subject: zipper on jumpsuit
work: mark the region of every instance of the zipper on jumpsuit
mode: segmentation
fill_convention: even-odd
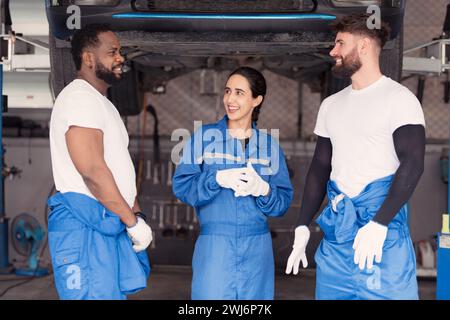
[[[243,262],[243,258],[241,255],[240,241],[241,235],[239,231],[239,227],[241,223],[239,213],[240,203],[244,200],[237,196],[236,201],[236,231],[235,235],[236,251],[236,287],[236,299],[239,299],[238,294],[238,289],[239,289],[238,285],[240,281],[242,271],[240,266]],[[241,163],[239,167],[246,167],[246,160],[249,159],[249,149],[247,145],[244,150],[244,148],[241,141],[237,139],[233,139],[237,142],[236,150],[238,154],[238,159],[243,159],[243,163]]]

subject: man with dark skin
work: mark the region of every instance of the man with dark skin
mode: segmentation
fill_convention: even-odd
[[[50,124],[50,138],[53,172],[56,188],[62,195],[77,194],[76,200],[68,201],[68,206],[76,206],[86,197],[96,200],[104,209],[116,215],[125,226],[128,234],[132,241],[134,252],[145,251],[152,239],[152,230],[146,223],[138,203],[135,180],[135,171],[128,149],[128,134],[119,113],[106,96],[109,87],[121,80],[124,60],[120,52],[121,47],[118,38],[107,26],[94,24],[85,27],[75,33],[72,42],[72,53],[77,72],[77,78],[64,88],[55,101]],[[62,224],[55,218],[49,222],[49,230],[51,221],[56,228]],[[59,246],[64,246],[55,238],[54,256]],[[101,296],[110,299],[116,296]],[[57,290],[63,297],[62,290]],[[49,239],[54,235],[50,232]]]
[[[127,226],[132,226],[137,222],[133,212],[139,212],[140,209],[136,198],[132,209],[129,207],[123,197],[120,193],[114,178],[103,157],[103,133],[101,130],[77,126],[71,126],[66,134],[67,146],[72,160],[75,166],[82,176],[88,188],[97,199],[113,212],[116,212]],[[117,38],[113,32],[109,31],[98,34],[99,43],[98,47],[92,47],[82,52],[82,63],[77,75],[77,79],[84,80],[94,87],[103,96],[107,96],[107,89],[116,82],[120,81],[122,72],[122,66],[124,59],[120,53],[120,45]]]

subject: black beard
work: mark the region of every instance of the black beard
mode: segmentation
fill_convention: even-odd
[[[109,70],[99,61],[97,61],[96,64],[96,68],[95,72],[97,77],[98,78],[102,80],[109,85],[113,85],[118,83],[122,80],[122,76],[118,77],[117,76],[113,71]]]
[[[354,49],[345,59],[341,56],[341,61],[342,61],[340,66],[334,65],[332,69],[333,72],[336,76],[345,78],[346,77],[350,77],[360,69],[362,65],[361,61],[357,55],[356,49]]]

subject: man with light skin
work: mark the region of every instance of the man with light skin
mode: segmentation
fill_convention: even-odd
[[[55,284],[62,299],[124,299],[126,294],[122,289],[135,280],[127,280],[127,285],[117,283],[119,273],[126,269],[113,264],[136,259],[133,250],[127,250],[125,255],[115,257],[116,251],[125,248],[132,249],[148,262],[145,250],[152,240],[152,231],[145,221],[137,200],[136,183],[134,166],[128,150],[128,134],[119,113],[111,102],[106,98],[108,88],[121,80],[124,60],[120,52],[121,47],[118,38],[106,25],[94,24],[77,31],[72,40],[72,53],[77,72],[77,78],[64,88],[56,99],[50,122],[50,141],[53,173],[58,194],[49,200],[52,212],[49,218],[49,241],[55,272]],[[78,292],[66,289],[64,268],[59,272],[58,267],[74,257],[74,251],[81,261],[76,261],[83,272],[97,281],[82,282]],[[121,234],[128,234],[133,244],[125,242],[120,243],[118,239]],[[70,226],[72,232],[61,237],[61,232],[66,232]],[[93,235],[85,235],[88,229],[95,230]],[[112,260],[112,266],[106,262]]]
[[[419,101],[407,88],[382,74],[379,63],[381,50],[389,37],[389,28],[383,23],[379,29],[368,29],[369,14],[345,16],[334,24],[334,29],[337,33],[334,47],[330,53],[336,63],[332,70],[338,75],[351,78],[351,85],[324,100],[321,105],[314,131],[318,138],[313,158],[307,176],[292,252],[288,259],[286,273],[298,273],[300,263],[307,268],[306,248],[310,235],[308,227],[319,209],[326,193],[329,202],[316,221],[325,235],[315,254],[316,267],[316,299],[418,299],[414,248],[409,235],[406,204],[413,192],[423,171],[425,146],[425,121]]]

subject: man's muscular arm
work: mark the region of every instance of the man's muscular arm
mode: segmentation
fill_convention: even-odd
[[[104,159],[103,138],[103,132],[98,129],[87,128],[75,126],[71,126],[66,133],[66,142],[71,159],[90,191],[102,205],[112,212],[118,215],[122,222],[129,227],[136,224],[136,219],[131,208],[122,196],[118,188],[113,176]]]

